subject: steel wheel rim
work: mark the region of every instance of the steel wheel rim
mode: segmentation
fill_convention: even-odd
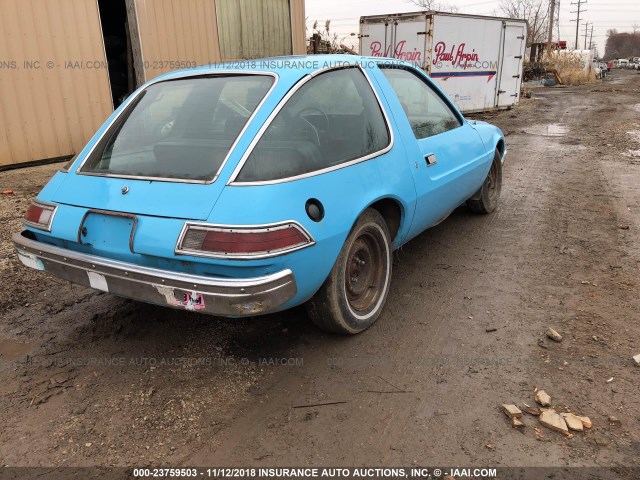
[[[375,309],[379,303],[380,298],[384,293],[386,278],[386,257],[383,239],[379,238],[379,233],[375,230],[366,230],[353,242],[347,256],[345,276],[345,289],[347,300],[351,309],[359,315],[365,315]]]

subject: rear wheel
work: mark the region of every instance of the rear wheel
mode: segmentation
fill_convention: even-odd
[[[501,191],[502,177],[502,161],[500,151],[496,149],[490,170],[480,190],[466,202],[469,209],[476,213],[487,214],[491,213],[496,210],[498,205]]]
[[[392,268],[392,252],[390,235],[385,221],[378,211],[368,208],[359,218],[344,244],[336,262],[323,286],[307,304],[307,310],[313,322],[320,328],[326,331],[343,334],[357,334],[372,325],[381,314],[388,294]]]

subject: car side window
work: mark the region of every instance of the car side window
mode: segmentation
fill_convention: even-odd
[[[303,175],[335,166],[373,154],[386,148],[390,142],[390,134],[380,106],[369,82],[359,68],[344,68],[323,73],[308,81],[297,90],[277,114],[253,149],[235,180],[241,182],[273,181]]]
[[[416,74],[407,69],[397,68],[381,68],[381,69],[397,96],[411,125],[413,131],[417,139],[427,138],[459,127],[463,123],[442,98],[422,79]]]

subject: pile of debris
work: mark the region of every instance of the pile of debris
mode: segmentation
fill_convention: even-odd
[[[569,437],[573,436],[572,431],[581,431],[592,428],[592,424],[589,417],[577,415],[570,412],[566,412],[558,413],[555,408],[551,406],[551,397],[543,390],[536,388],[534,400],[541,408],[533,407],[523,402],[522,409],[512,404],[503,404],[502,409],[506,415],[510,418],[511,424],[514,428],[522,428],[526,426],[523,421],[524,417],[524,413],[538,418],[540,424],[545,427],[564,434]],[[533,427],[538,438],[542,437],[541,430],[537,427]]]

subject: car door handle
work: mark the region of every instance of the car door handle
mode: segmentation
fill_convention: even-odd
[[[428,167],[435,165],[437,163],[437,159],[435,154],[427,154],[429,155],[425,155],[424,159]]]

